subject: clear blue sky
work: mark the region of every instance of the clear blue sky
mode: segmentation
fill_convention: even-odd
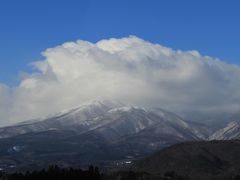
[[[240,56],[240,0],[0,0],[0,82],[15,86],[19,82],[18,75],[19,71],[31,71],[27,64],[33,61],[42,59],[40,53],[46,49],[67,41],[82,39],[94,42],[104,38],[117,37],[122,37],[130,35],[135,35],[147,40],[161,44],[176,49],[188,50],[195,49],[206,55],[217,57],[229,63],[239,64]]]

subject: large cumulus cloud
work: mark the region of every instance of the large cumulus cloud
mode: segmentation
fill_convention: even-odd
[[[238,111],[240,107],[240,66],[227,64],[217,59],[201,55],[196,51],[186,51],[174,50],[157,44],[153,44],[134,36],[124,38],[116,39],[102,40],[96,43],[84,41],[68,42],[56,47],[47,49],[42,55],[46,58],[41,61],[33,62],[34,73],[30,74],[23,79],[18,87],[10,88],[5,85],[0,85],[0,114],[1,124],[16,122],[41,116],[54,113],[64,109],[79,105],[89,100],[98,98],[119,99],[122,101],[142,106],[158,106],[166,109],[184,114],[193,111],[198,111],[204,113],[208,113],[217,111],[226,112]]]

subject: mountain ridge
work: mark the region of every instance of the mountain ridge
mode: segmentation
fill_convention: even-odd
[[[209,140],[224,140],[239,139],[240,137],[240,122],[238,121],[232,121],[228,123],[224,128],[220,129],[214,133],[209,137]]]

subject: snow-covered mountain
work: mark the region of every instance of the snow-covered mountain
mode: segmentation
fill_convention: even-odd
[[[0,128],[0,138],[5,138],[23,134],[32,133],[55,130],[69,130],[74,131],[78,134],[80,134],[95,130],[102,133],[106,133],[106,137],[112,136],[116,136],[116,134],[123,136],[138,133],[149,128],[158,126],[159,132],[157,133],[166,134],[170,134],[183,139],[197,139],[202,135],[196,134],[196,130],[189,126],[187,122],[186,122],[176,115],[174,114],[158,108],[147,110],[143,108],[124,105],[123,103],[116,101],[111,101],[104,100],[100,101],[93,101],[90,103],[68,110],[63,111],[55,115],[49,117],[33,120],[22,122],[12,126]]]
[[[212,134],[209,138],[211,140],[224,140],[239,139],[240,137],[240,122],[236,121],[233,121],[229,123],[228,122],[227,126],[219,130]]]
[[[149,154],[167,146],[180,142],[202,139],[205,135],[202,130],[203,128],[198,128],[198,124],[193,126],[175,114],[158,108],[150,109],[126,105],[117,101],[109,101],[103,100],[101,101],[96,101],[68,110],[59,113],[49,117],[33,120],[23,122],[12,126],[0,128],[0,164],[6,164],[6,158],[17,166],[23,166],[18,164],[20,162],[25,165],[34,161],[38,164],[47,164],[46,160],[52,162],[52,161],[62,159],[63,163],[67,163],[71,164],[78,163],[104,162],[108,161],[113,162],[117,160],[130,159],[135,159]],[[12,154],[14,154],[14,159],[12,159]],[[5,159],[2,163],[3,156]]]

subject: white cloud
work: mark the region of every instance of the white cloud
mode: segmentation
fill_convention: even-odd
[[[148,42],[134,36],[130,36],[122,39],[116,39],[102,40],[94,44],[90,42],[84,41],[68,42],[56,47],[47,49],[43,54],[46,60],[31,63],[36,72],[29,75],[24,78],[17,88],[10,89],[4,85],[0,85],[0,114],[1,124],[16,122],[49,114],[84,103],[86,101],[100,97],[109,99],[113,98],[144,106],[159,106],[172,111],[184,113],[191,111],[199,111],[205,113],[220,111],[228,112],[232,111],[236,111],[240,109],[240,67],[236,65],[230,65],[216,59],[209,57],[200,55],[197,51],[176,51],[166,47]]]

